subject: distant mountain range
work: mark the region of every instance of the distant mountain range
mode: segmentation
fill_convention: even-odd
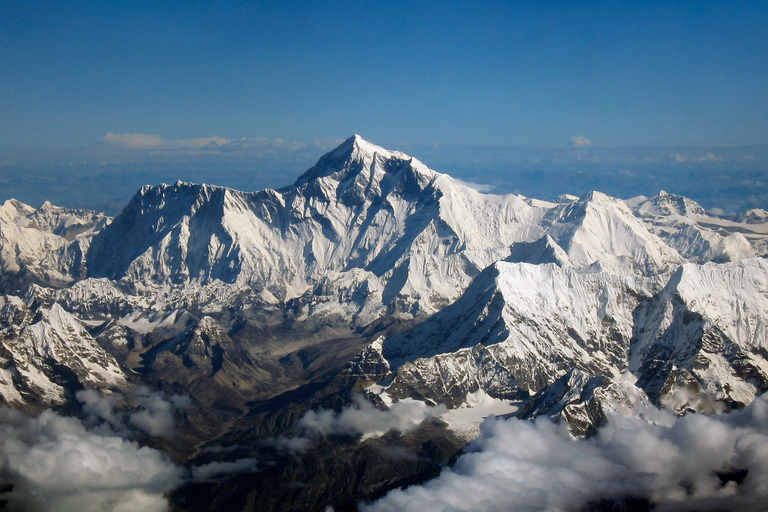
[[[479,395],[505,403],[521,418],[546,416],[567,422],[575,436],[592,436],[612,414],[631,414],[637,404],[654,404],[682,414],[723,412],[744,407],[768,388],[768,212],[757,209],[727,218],[712,215],[692,200],[666,193],[623,201],[595,191],[581,197],[563,196],[552,202],[511,195],[486,195],[404,154],[383,149],[355,135],[323,157],[290,187],[252,192],[186,183],[143,187],[117,217],[45,204],[37,209],[9,199],[0,208],[0,401],[34,415],[50,407],[85,418],[87,411],[79,393],[96,390],[127,414],[136,408],[136,389],[188,396],[191,404],[175,412],[176,436],[140,439],[184,465],[227,463],[245,456],[279,458],[288,469],[220,476],[206,484],[187,484],[171,496],[179,511],[238,506],[244,510],[280,510],[354,506],[393,487],[429,477],[467,441],[450,426],[450,411],[475,407]],[[414,400],[442,407],[413,434],[364,440],[323,440],[303,456],[333,467],[322,479],[310,480],[300,458],[277,449],[276,439],[292,439],[307,411],[348,407],[357,393],[384,410]],[[376,442],[391,447],[404,442],[424,458],[404,465],[377,460],[375,473],[366,472]],[[290,492],[277,484],[288,477],[301,485]]]

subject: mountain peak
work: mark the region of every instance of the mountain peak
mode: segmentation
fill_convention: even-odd
[[[583,203],[606,204],[610,204],[619,202],[619,200],[599,191],[594,190],[587,193],[583,196],[576,202]]]
[[[384,174],[401,171],[408,168],[426,177],[428,181],[435,177],[436,173],[414,158],[401,152],[388,150],[366,140],[359,135],[355,134],[347,139],[336,148],[322,156],[315,165],[298,178],[295,185],[302,185],[322,178],[331,177],[338,183],[342,183],[354,178],[362,172],[369,172]]]
[[[384,159],[399,158],[407,160],[412,158],[397,151],[391,151],[370,142],[356,133],[343,142],[342,144],[332,151],[334,153],[339,152],[343,155],[348,155],[349,160],[370,160],[377,154]]]
[[[379,151],[388,151],[368,141],[358,134],[355,134],[346,140],[344,144],[350,143],[355,148],[361,151],[372,153]]]
[[[338,146],[320,159],[321,160],[329,155],[333,155],[344,159],[348,159],[356,157],[372,156],[378,153],[389,155],[397,154],[397,152],[393,152],[368,141],[358,134],[354,134],[345,140]]]
[[[700,215],[704,216],[708,215],[705,209],[700,205],[694,201],[683,196],[668,193],[662,190],[655,196],[640,204],[638,210],[643,213],[662,216],[677,215],[681,216]]]

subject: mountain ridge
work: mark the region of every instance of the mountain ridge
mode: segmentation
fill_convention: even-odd
[[[596,191],[546,202],[517,195],[483,194],[401,152],[388,151],[354,134],[286,187],[250,192],[187,182],[142,187],[116,218],[44,204],[38,209],[10,200],[0,208],[0,401],[31,413],[54,407],[96,421],[77,393],[86,390],[128,415],[132,409],[149,416],[147,396],[186,396],[167,411],[179,430],[172,437],[138,437],[187,465],[230,468],[242,463],[260,476],[228,474],[186,485],[173,497],[177,506],[189,510],[227,501],[233,491],[241,508],[265,489],[275,494],[263,500],[276,510],[288,503],[310,510],[340,503],[332,489],[350,489],[349,467],[367,476],[354,500],[439,470],[470,437],[478,435],[484,402],[526,420],[541,416],[568,423],[573,436],[593,436],[610,417],[653,404],[679,413],[715,413],[745,406],[768,388],[768,218],[756,211],[728,219],[711,214],[691,200],[666,193],[624,201]],[[346,421],[347,414],[398,414],[409,407],[429,408],[417,430],[365,437],[352,430],[341,436],[306,434],[301,424]],[[332,472],[307,472],[306,459],[321,467],[327,459]],[[254,462],[260,456],[276,465],[270,469]],[[303,445],[307,459],[292,450]]]

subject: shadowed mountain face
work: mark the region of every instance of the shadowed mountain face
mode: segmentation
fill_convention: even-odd
[[[374,499],[394,487],[434,477],[478,430],[477,424],[487,415],[544,416],[567,422],[575,436],[591,436],[610,418],[652,404],[683,413],[694,411],[713,413],[746,406],[768,388],[768,265],[768,223],[756,213],[729,219],[712,216],[691,200],[666,193],[625,202],[598,192],[546,202],[513,195],[484,195],[402,153],[388,151],[353,135],[286,188],[253,192],[185,183],[143,187],[117,217],[44,205],[38,210],[10,200],[0,207],[0,399],[11,407],[33,413],[52,408],[79,416],[88,428],[105,428],[163,451],[192,475],[172,495],[179,510],[282,510],[355,509],[357,501]]]

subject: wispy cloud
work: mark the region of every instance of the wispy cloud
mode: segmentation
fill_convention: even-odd
[[[407,432],[416,428],[426,419],[446,412],[445,406],[432,407],[421,401],[410,399],[404,399],[392,404],[388,409],[379,409],[361,396],[357,395],[354,399],[352,406],[342,409],[339,413],[326,409],[307,412],[296,425],[301,432],[325,435],[363,435],[364,437],[379,436],[389,431]]]
[[[100,139],[107,145],[128,149],[135,149],[156,150],[163,149],[167,150],[180,149],[190,149],[215,148],[232,142],[232,140],[219,137],[204,137],[189,139],[181,139],[169,140],[156,135],[135,133],[129,134],[116,134],[111,132]]]
[[[156,135],[136,133],[124,134],[116,134],[110,132],[101,138],[101,142],[110,147],[124,149],[158,151],[230,152],[243,151],[259,151],[292,152],[313,149],[323,150],[332,148],[339,144],[342,140],[329,139],[315,140],[310,143],[276,138],[266,138],[262,137],[233,139],[215,136],[186,139],[167,139]]]
[[[482,193],[491,193],[497,188],[493,185],[473,182],[466,181],[456,178],[454,178],[455,181],[467,187]]]
[[[84,390],[77,392],[76,397],[82,403],[83,410],[90,425],[97,426],[101,423],[105,424],[113,431],[128,435],[127,431],[132,428],[156,437],[166,437],[172,435],[175,431],[175,416],[178,411],[189,407],[191,402],[189,397],[185,395],[173,395],[166,398],[161,392],[152,392],[145,388],[140,388],[127,398],[135,408],[127,411],[121,411],[117,409],[116,398],[103,395],[93,390]]]
[[[190,398],[185,395],[173,395],[165,399],[161,393],[142,390],[137,395],[136,399],[140,408],[130,416],[129,423],[134,426],[153,436],[165,437],[174,434],[174,418],[176,411],[190,407]]]
[[[697,163],[718,162],[722,161],[722,157],[717,155],[712,152],[706,152],[705,154],[693,155],[681,153],[676,153],[672,155],[672,159],[676,162],[681,163],[691,163],[689,162]]]
[[[381,500],[361,507],[366,512],[411,511],[517,510],[530,512],[551,510],[570,511],[584,510],[597,503],[606,510],[637,502],[655,506],[653,510],[719,510],[742,511],[763,510],[768,497],[768,398],[760,397],[742,411],[712,417],[694,413],[678,419],[667,411],[649,409],[634,418],[614,417],[594,438],[578,441],[573,439],[565,427],[548,421],[488,420],[481,426],[481,436],[467,447],[468,452],[452,468],[444,470],[438,478],[425,484],[391,492]]]
[[[206,480],[222,474],[227,474],[253,472],[257,471],[258,467],[257,460],[252,458],[245,458],[230,462],[214,462],[191,468],[191,473],[193,480],[197,481]]]
[[[592,146],[592,141],[584,136],[572,136],[571,139],[572,146],[576,148],[582,148]]]

